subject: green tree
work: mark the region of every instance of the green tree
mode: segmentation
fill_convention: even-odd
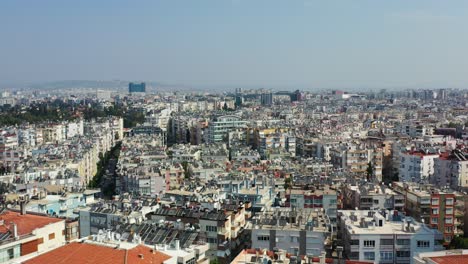
[[[450,248],[448,249],[468,249],[468,238],[466,238],[459,236],[455,236],[451,241],[448,247]]]

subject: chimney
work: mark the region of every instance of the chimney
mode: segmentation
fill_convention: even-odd
[[[26,206],[24,201],[20,201],[20,213],[21,215],[25,215],[26,213]]]
[[[18,239],[18,235],[17,226],[15,223],[11,222],[10,225],[12,230],[11,231],[14,238],[14,239]]]
[[[318,263],[322,264],[326,264],[326,254],[325,252],[321,252],[320,258],[320,262]]]

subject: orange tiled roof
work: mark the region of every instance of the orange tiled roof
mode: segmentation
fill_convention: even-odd
[[[12,221],[14,223],[17,225],[18,236],[29,234],[34,230],[45,226],[49,224],[65,221],[61,219],[44,216],[28,214],[22,215],[20,213],[11,211],[6,211],[0,215],[0,220],[4,220],[4,225],[7,229]]]
[[[154,252],[148,247],[140,245],[128,250],[122,249],[117,249],[110,247],[86,243],[78,243],[74,242],[56,249],[24,262],[24,264],[40,264],[44,263],[55,264],[81,264],[83,263],[92,264],[96,263],[103,264],[136,263],[141,264],[162,264],[162,262],[172,257],[160,252]]]
[[[443,264],[467,264],[468,262],[468,256],[466,255],[455,255],[451,256],[447,256],[433,257],[429,258],[436,263]]]

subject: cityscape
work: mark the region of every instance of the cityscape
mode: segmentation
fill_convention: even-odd
[[[467,20],[464,2],[443,3],[428,0],[425,10],[413,13],[403,0],[387,3],[320,1],[263,1],[144,1],[137,3],[86,1],[77,5],[47,0],[41,3],[0,3],[0,17],[18,17],[18,25],[7,24],[8,30],[0,29],[0,35],[10,39],[0,49],[7,61],[0,63],[0,147],[0,263],[207,264],[349,264],[374,263],[423,264],[468,263],[468,95],[466,73],[466,30],[451,34]],[[409,50],[395,52],[395,47],[373,29],[377,25],[398,43],[405,36]],[[335,21],[327,26],[301,27],[304,21],[311,22],[334,14]],[[358,35],[347,39],[354,50],[341,57],[346,44],[332,41],[350,33]],[[418,51],[421,37],[433,25],[434,40]],[[379,45],[378,57],[368,46],[354,47],[369,41]],[[309,60],[307,51],[320,48],[316,63]],[[450,63],[434,57],[459,53]],[[100,34],[119,37],[104,44]],[[350,13],[339,19],[341,3]],[[432,63],[414,62],[424,58],[433,58]],[[336,53],[338,57],[322,57],[321,53]],[[447,34],[443,43],[437,36]],[[190,42],[177,41],[189,36]],[[353,55],[360,59],[349,63]],[[307,38],[314,31],[315,40]],[[414,59],[404,55],[414,52]],[[250,39],[233,39],[249,35]],[[339,31],[338,27],[354,29]]]

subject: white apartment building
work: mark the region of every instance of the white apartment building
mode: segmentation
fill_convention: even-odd
[[[10,131],[0,130],[0,147],[12,148],[18,146],[18,136],[16,132],[17,131],[12,130]]]
[[[252,248],[258,248],[272,250],[276,248],[282,249],[293,255],[298,255],[319,256],[329,245],[331,233],[330,231],[331,227],[330,218],[320,210],[309,209],[297,210],[292,211],[288,208],[281,208],[270,212],[261,213],[253,219],[252,224],[253,224],[251,234]]]
[[[436,153],[430,153],[423,151],[409,151],[400,153],[400,164],[399,175],[400,181],[414,182],[418,182],[422,180],[427,180],[434,175],[434,160],[440,156]]]
[[[468,187],[468,154],[463,152],[460,150],[455,150],[450,153],[444,153],[434,160],[434,176],[431,182],[439,186],[448,186],[455,190]]]
[[[408,217],[404,218],[395,211],[386,211],[350,210],[341,210],[338,212],[340,229],[338,233],[341,237],[342,244],[345,256],[351,260],[366,261],[372,261],[375,263],[413,263],[413,257],[422,252],[429,252],[444,249],[438,242],[442,238],[442,234],[436,229],[431,229],[422,223],[419,223]]]
[[[218,117],[214,120],[209,122],[208,138],[211,143],[224,141],[228,139],[228,133],[238,128],[245,127],[247,121],[242,121],[240,117],[235,115],[227,115]]]

